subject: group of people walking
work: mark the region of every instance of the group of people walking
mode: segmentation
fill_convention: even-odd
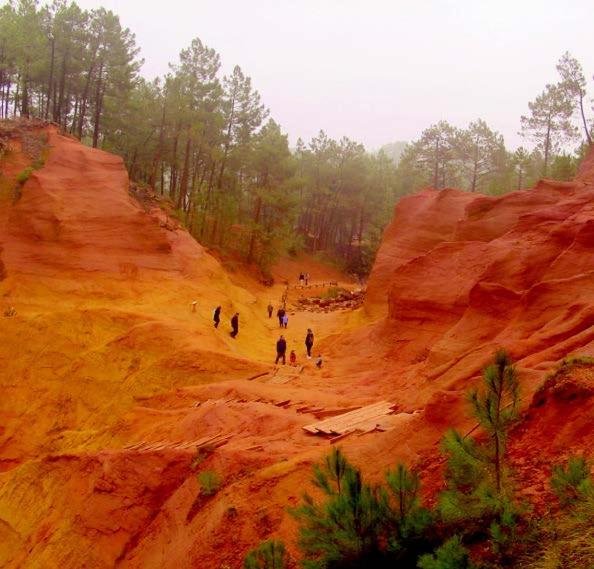
[[[288,325],[288,315],[284,306],[281,306],[277,311],[277,317],[279,322],[279,326],[286,329]]]
[[[275,365],[282,359],[283,366],[286,363],[287,342],[282,334],[277,341],[276,346],[276,354]],[[314,333],[309,327],[305,339],[305,343],[307,358],[311,360],[314,341]],[[284,305],[277,309],[277,315],[280,327],[286,329],[288,325],[288,315]],[[236,338],[239,331],[239,314],[237,311],[230,320],[232,330],[230,334],[232,338]],[[214,310],[213,315],[214,328],[218,328],[221,320],[221,312],[222,308],[219,304]],[[296,365],[297,358],[295,350],[291,350],[290,355],[290,365]],[[268,317],[271,318],[274,311],[274,308],[270,302],[267,307]],[[317,367],[321,369],[323,361],[320,353],[315,362]]]
[[[277,353],[275,361],[276,366],[281,359],[284,366],[286,363],[286,354],[287,346],[286,339],[281,334],[276,344],[276,351]],[[314,342],[314,335],[312,330],[308,328],[305,340],[305,344],[307,353],[307,358],[311,360],[311,353]],[[294,350],[291,350],[290,357],[290,365],[296,365],[296,354]],[[323,361],[320,353],[315,362],[317,367],[321,369]]]
[[[231,337],[235,339],[238,334],[239,330],[239,314],[237,311],[233,316],[230,321],[231,327],[232,329],[230,333]],[[218,328],[221,318],[221,312],[222,308],[219,304],[214,310],[213,315],[214,327]]]

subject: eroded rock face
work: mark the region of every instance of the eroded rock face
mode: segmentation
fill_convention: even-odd
[[[365,309],[372,314],[386,314],[385,324],[393,341],[407,341],[407,357],[412,360],[428,347],[427,370],[430,376],[471,374],[479,370],[487,355],[499,346],[508,348],[517,361],[531,368],[559,359],[569,352],[587,348],[594,338],[593,286],[594,282],[594,154],[590,154],[576,179],[572,183],[543,180],[534,188],[493,198],[450,189],[441,191],[429,190],[402,199],[396,209],[394,221],[387,229],[369,283]]]
[[[10,209],[6,225],[0,228],[0,243],[4,244],[4,261],[8,272],[64,276],[66,272],[83,274],[104,273],[121,274],[126,277],[158,272],[185,274],[198,271],[196,265],[200,263],[200,273],[217,270],[217,263],[204,252],[203,248],[183,230],[164,227],[165,213],[156,207],[147,212],[129,194],[129,181],[127,172],[121,158],[111,154],[84,146],[75,140],[59,134],[51,127],[48,131],[49,154],[43,169],[31,173],[19,200]]]

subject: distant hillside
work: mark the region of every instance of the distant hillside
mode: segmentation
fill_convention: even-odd
[[[407,143],[406,141],[397,141],[390,143],[386,144],[379,149],[382,151],[397,165],[399,163],[401,155]]]

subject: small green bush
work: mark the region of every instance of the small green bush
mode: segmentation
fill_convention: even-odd
[[[591,464],[583,457],[570,456],[566,466],[561,465],[557,465],[553,467],[550,483],[553,491],[560,501],[563,506],[570,506],[579,501],[583,501],[588,496],[594,494],[594,485],[590,476]]]
[[[34,170],[32,167],[27,167],[17,175],[16,180],[19,185],[24,185],[27,181]]]
[[[221,485],[221,478],[215,471],[206,470],[199,473],[197,477],[201,490],[201,494],[205,496],[211,496],[215,494],[219,489]]]
[[[250,550],[244,561],[244,569],[286,569],[288,566],[289,558],[284,545],[282,541],[268,540],[261,543],[257,548]]]
[[[463,546],[459,537],[454,536],[437,549],[433,555],[429,554],[421,556],[416,566],[420,569],[474,569],[475,565],[471,562],[468,550]]]

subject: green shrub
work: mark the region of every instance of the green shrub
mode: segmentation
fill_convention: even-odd
[[[303,566],[307,569],[321,569],[390,568],[397,564],[403,567],[413,567],[419,554],[431,549],[424,534],[432,520],[428,511],[421,507],[419,498],[420,482],[417,476],[401,465],[385,473],[386,485],[371,485],[364,482],[360,471],[348,463],[341,450],[334,448],[321,465],[315,465],[313,483],[325,494],[325,501],[318,503],[306,493],[303,498],[303,504],[290,512],[300,522],[298,544],[304,555]]]
[[[518,542],[517,528],[521,510],[516,504],[508,477],[506,455],[506,445],[508,432],[519,416],[519,388],[515,369],[508,355],[500,350],[495,355],[494,362],[484,370],[484,392],[472,391],[468,397],[474,415],[487,437],[478,441],[463,436],[455,430],[450,430],[443,439],[442,451],[447,457],[446,474],[447,490],[441,493],[439,499],[439,510],[443,520],[456,532],[468,537],[472,536],[479,539],[490,538],[492,549],[501,563],[506,562],[513,555]]]
[[[27,167],[17,175],[16,180],[18,184],[22,186],[26,183],[30,176],[33,172],[34,169],[31,167]]]
[[[425,530],[432,522],[431,512],[420,505],[420,480],[417,474],[410,472],[404,465],[400,464],[394,469],[386,472],[385,478],[389,491],[390,510],[392,514],[392,520],[398,542],[398,548],[406,544],[410,548],[409,540],[413,540],[422,535]]]
[[[474,569],[475,565],[471,562],[468,550],[462,545],[461,540],[458,536],[454,536],[438,548],[433,555],[428,554],[421,557],[417,565],[419,569]]]
[[[268,540],[261,543],[257,548],[250,550],[244,561],[244,569],[284,569],[288,568],[289,556],[282,541]]]
[[[211,496],[215,494],[219,489],[221,485],[221,478],[215,471],[206,470],[201,472],[196,476],[200,485],[201,494],[205,496]]]
[[[583,456],[579,457],[573,456],[568,459],[566,467],[562,465],[557,465],[553,467],[550,483],[553,490],[563,506],[570,506],[579,501],[583,501],[594,492],[594,485],[590,475],[591,465]]]

